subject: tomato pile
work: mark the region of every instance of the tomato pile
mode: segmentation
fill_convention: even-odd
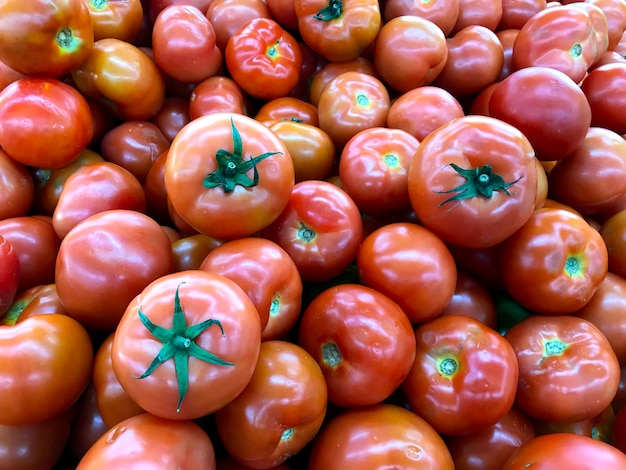
[[[487,470],[626,468],[626,0],[561,1],[523,0],[5,0],[0,7],[0,468],[45,470],[141,468],[219,470],[252,469],[369,470],[381,468]]]

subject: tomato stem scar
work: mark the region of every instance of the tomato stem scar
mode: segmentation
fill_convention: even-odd
[[[341,353],[337,345],[333,342],[328,342],[322,345],[322,358],[323,362],[327,364],[331,367],[336,367],[342,362],[343,358]]]

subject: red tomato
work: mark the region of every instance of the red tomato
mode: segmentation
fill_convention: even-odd
[[[34,0],[27,2],[16,0],[6,0],[0,6],[0,59],[10,67],[21,73],[31,76],[60,77],[71,71],[82,63],[91,52],[94,42],[94,32],[91,21],[90,11],[86,2],[79,0]]]
[[[261,324],[254,304],[238,285],[225,277],[203,271],[193,270],[163,276],[150,284],[130,302],[116,329],[111,352],[113,369],[121,385],[136,403],[151,414],[174,420],[196,419],[209,414],[227,405],[246,387],[252,376],[258,356],[261,342]]]
[[[47,168],[58,168],[68,164],[78,156],[89,144],[93,135],[93,124],[90,109],[86,99],[74,88],[56,79],[32,78],[24,78],[9,85],[0,92],[0,144],[5,152],[15,160],[26,165]]]
[[[412,0],[385,0],[383,14],[385,23],[396,17],[410,15],[417,16],[429,20],[438,26],[447,37],[450,34],[456,23],[460,9],[459,4],[459,0],[433,0],[426,2],[416,2]]]
[[[127,0],[122,2],[106,0],[107,1],[92,1],[86,2],[90,14],[93,31],[94,40],[106,38],[114,38],[126,41],[131,42],[136,38],[141,30],[144,12],[141,0]]]
[[[204,430],[193,421],[172,421],[146,413],[130,418],[116,425],[101,436],[81,459],[75,470],[101,470],[113,468],[139,469],[144,468],[184,468],[188,470],[215,470],[215,452],[211,440]]]
[[[206,15],[212,24],[214,28],[216,36],[216,42],[220,50],[224,53],[229,38],[239,30],[244,24],[253,19],[262,18],[272,18],[267,4],[262,0],[202,0],[208,2]]]
[[[262,236],[275,242],[285,250],[294,261],[303,281],[322,282],[330,279],[340,274],[352,263],[356,256],[363,237],[363,223],[357,206],[347,193],[332,183],[318,180],[307,180],[296,184],[286,207],[276,220],[261,232]]]
[[[83,457],[87,451],[97,440],[102,435],[108,430],[101,417],[97,406],[93,384],[90,383],[85,391],[76,404],[74,408],[69,411],[72,417],[69,439],[67,443],[66,451],[73,457],[78,460]]]
[[[257,18],[247,22],[228,39],[225,51],[225,61],[227,70],[238,85],[246,92],[253,97],[265,100],[269,100],[287,95],[290,90],[298,83],[302,62],[302,56],[299,45],[296,39],[274,20],[267,18]]]
[[[316,105],[291,96],[286,96],[273,99],[262,105],[255,115],[255,119],[259,121],[281,120],[289,120],[309,124],[314,126],[318,126],[318,113]]]
[[[605,410],[611,403],[616,394],[620,377],[620,366],[609,342],[599,329],[584,319],[566,315],[554,316],[530,315],[515,325],[506,332],[505,337],[514,349],[519,366],[519,380],[515,402],[518,407],[528,415],[537,419],[559,423],[571,423],[595,417]]]
[[[490,291],[476,278],[462,271],[457,271],[455,291],[449,303],[440,315],[460,314],[472,317],[491,328],[495,329],[497,325],[497,312],[495,302]]]
[[[592,70],[582,82],[581,88],[590,105],[591,113],[591,122],[592,126],[604,127],[620,134],[626,134],[626,118],[622,112],[626,103],[626,63],[619,62],[600,66]]]
[[[325,418],[327,403],[326,383],[319,367],[311,355],[298,345],[283,341],[263,341],[251,380],[241,394],[214,414],[220,441],[235,460],[253,468],[274,468],[304,448],[317,434]]]
[[[536,312],[552,315],[571,313],[583,307],[592,297],[606,275],[608,268],[608,257],[607,248],[600,234],[580,216],[564,209],[545,208],[535,211],[527,222],[504,242],[501,263],[501,272],[507,292],[518,302],[525,307]]]
[[[371,288],[357,284],[341,284],[330,288],[317,295],[307,307],[300,320],[298,344],[308,351],[321,368],[328,388],[328,398],[331,403],[343,407],[353,407],[377,404],[388,398],[398,387],[409,372],[415,356],[415,338],[411,322],[398,304],[385,295]]]
[[[398,406],[389,404],[378,404],[372,406],[355,408],[342,411],[324,425],[314,442],[308,464],[308,470],[371,470],[375,468],[418,468],[426,470],[454,470],[454,464],[443,440],[429,424],[413,412]]]
[[[329,62],[325,64],[317,71],[313,74],[309,88],[308,98],[311,104],[318,106],[321,93],[328,83],[336,77],[345,72],[352,71],[365,73],[377,77],[377,73],[372,62],[364,57],[358,57],[350,61],[342,62]]]
[[[222,112],[241,114],[246,114],[246,101],[244,97],[244,93],[240,86],[233,80],[227,77],[218,75],[209,78],[199,83],[192,92],[189,101],[189,115],[191,120],[206,114],[210,114]]]
[[[460,315],[447,315],[427,321],[415,330],[417,353],[413,365],[401,387],[411,409],[426,420],[439,433],[447,435],[462,435],[481,430],[494,425],[504,417],[514,403],[518,379],[518,365],[513,348],[499,333],[475,319]]]
[[[165,98],[163,105],[160,109],[149,121],[155,124],[165,139],[170,143],[183,126],[187,124],[191,120],[189,112],[189,99],[175,96],[169,96]]]
[[[452,32],[453,34],[470,25],[478,25],[486,27],[492,31],[496,29],[501,19],[503,13],[502,0],[459,0],[459,11],[456,23]]]
[[[499,120],[483,116],[466,116],[454,120],[432,132],[419,146],[410,166],[408,177],[409,196],[417,217],[424,225],[448,243],[475,248],[494,245],[502,241],[522,226],[532,214],[537,193],[537,170],[533,149],[527,138],[516,128]]]
[[[611,434],[615,415],[612,406],[608,406],[605,410],[598,415],[591,418],[576,422],[570,423],[558,423],[550,421],[537,420],[533,420],[533,426],[537,435],[551,434],[555,433],[564,432],[576,434],[593,438],[611,444]]]
[[[2,187],[0,194],[0,220],[13,217],[25,216],[29,211],[34,200],[35,190],[35,186],[33,178],[24,164],[18,162],[12,158],[4,151],[0,149],[0,187]]]
[[[574,468],[578,470],[594,470],[600,468],[607,470],[618,470],[626,468],[626,456],[614,447],[603,442],[587,437],[569,433],[557,433],[536,437],[523,445],[513,453],[500,470],[524,470],[532,466],[534,470],[551,470],[557,468]]]
[[[174,256],[174,272],[176,272],[193,269],[199,269],[203,261],[208,254],[223,243],[213,238],[203,234],[197,234],[189,236],[184,236],[172,242],[172,248]]]
[[[608,36],[609,40],[608,49],[610,51],[614,50],[623,34],[626,29],[626,3],[620,1],[616,2],[611,0],[585,0],[586,3],[592,4],[600,8],[606,17],[608,25]]]
[[[231,239],[249,236],[264,228],[276,219],[287,204],[294,184],[294,169],[291,157],[285,145],[274,133],[261,123],[244,115],[225,113],[214,113],[193,120],[180,131],[172,143],[168,152],[164,176],[167,194],[173,208],[188,224],[198,231],[218,239]]]
[[[10,242],[0,235],[0,266],[2,266],[2,270],[0,270],[0,316],[2,316],[9,308],[13,302],[18,288],[20,276],[20,261],[17,253]]]
[[[15,298],[13,302],[5,313],[0,319],[0,324],[5,325],[15,325],[18,320],[23,320],[32,316],[45,314],[58,314],[67,315],[67,312],[59,300],[56,284],[45,284],[33,287],[20,292]]]
[[[606,220],[602,225],[599,232],[606,245],[608,254],[608,269],[612,272],[626,278],[626,210],[621,210],[616,213]]]
[[[521,29],[528,20],[537,13],[546,8],[547,4],[547,0],[502,0],[502,16],[497,28],[498,31],[506,30],[510,29],[517,30]]]

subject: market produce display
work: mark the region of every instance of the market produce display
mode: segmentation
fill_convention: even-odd
[[[186,470],[375,470],[381,469],[454,470],[625,470],[626,461],[626,0],[3,0],[0,9],[0,469],[29,470],[181,469]]]

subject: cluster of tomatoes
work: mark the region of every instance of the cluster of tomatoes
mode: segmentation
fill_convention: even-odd
[[[523,0],[5,0],[0,7],[0,467],[26,470],[135,468],[369,470],[381,468],[487,470],[626,468],[626,49],[626,0],[561,1]]]

